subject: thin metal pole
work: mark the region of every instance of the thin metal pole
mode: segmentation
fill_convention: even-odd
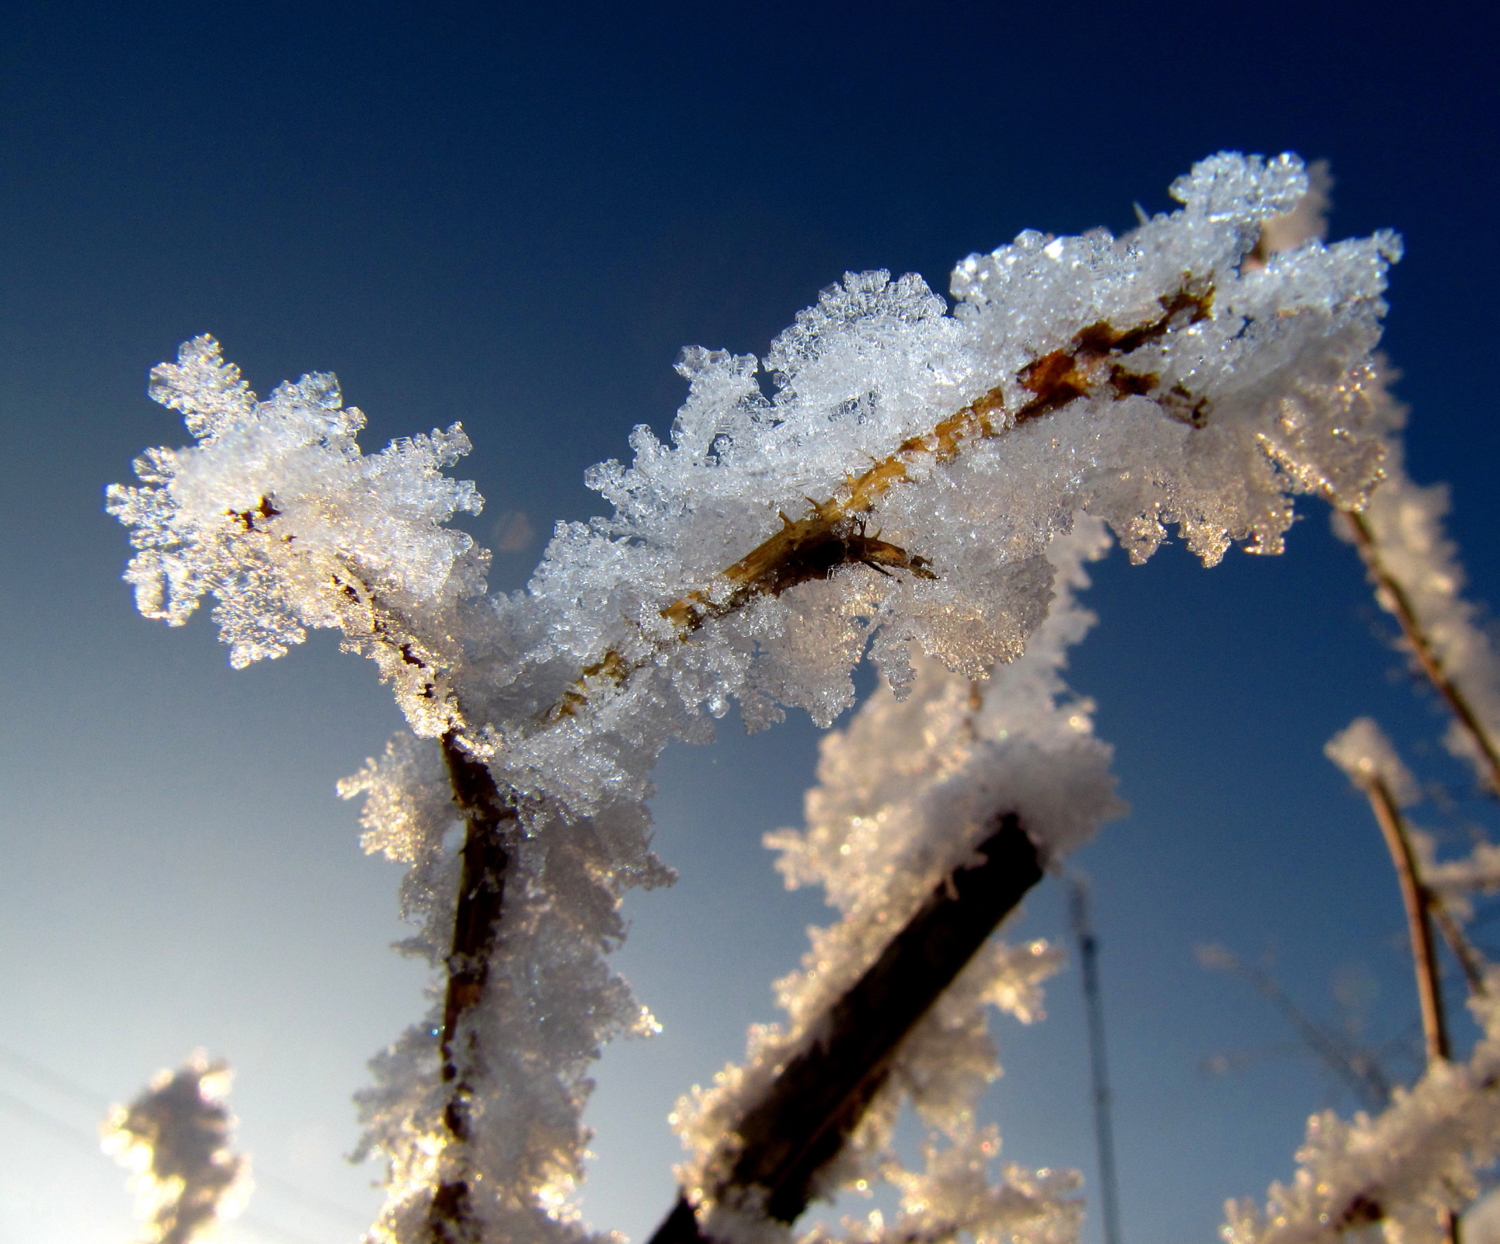
[[[1077,940],[1090,1046],[1094,1119],[1099,1173],[1104,1244],[1121,1244],[1112,1117],[1112,1100],[1108,1079],[1103,1012],[1098,970],[1098,942],[1089,920],[1087,883],[1077,875],[1069,878],[1073,932]]]

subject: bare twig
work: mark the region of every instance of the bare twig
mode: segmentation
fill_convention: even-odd
[[[1014,812],[996,816],[994,829],[976,848],[984,863],[954,870],[935,889],[867,971],[829,1010],[802,1051],[790,1059],[760,1101],[750,1108],[732,1131],[740,1143],[729,1171],[714,1191],[715,1199],[753,1188],[764,1190],[767,1215],[790,1224],[806,1209],[818,1171],[836,1156],[891,1073],[896,1049],[1002,920],[1043,876],[1040,854]],[[683,1196],[649,1244],[690,1244],[705,1241],[693,1208]]]
[[[1302,1010],[1269,972],[1246,961],[1225,947],[1213,944],[1198,947],[1198,959],[1204,967],[1227,971],[1241,977],[1279,1011],[1294,1029],[1304,1046],[1309,1049],[1345,1082],[1367,1110],[1378,1111],[1390,1103],[1391,1087],[1374,1052],[1361,1049],[1315,1020]]]
[[[1432,929],[1429,895],[1421,881],[1416,857],[1404,819],[1386,781],[1379,774],[1368,777],[1362,784],[1390,852],[1400,885],[1407,916],[1420,1003],[1427,1062],[1451,1059],[1451,1048],[1442,1001]]]
[[[1415,612],[1409,595],[1382,562],[1370,525],[1362,514],[1351,511],[1344,511],[1357,548],[1373,580],[1390,601],[1390,611],[1397,619],[1409,650],[1424,674],[1474,743],[1485,764],[1492,793],[1500,794],[1500,753],[1463,693],[1445,671]]]

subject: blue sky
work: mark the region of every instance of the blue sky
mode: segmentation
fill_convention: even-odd
[[[940,290],[954,261],[1022,230],[1126,229],[1193,160],[1221,147],[1329,158],[1336,178],[1334,237],[1392,225],[1405,235],[1385,346],[1402,377],[1413,476],[1454,483],[1454,525],[1479,598],[1500,602],[1500,507],[1490,482],[1500,444],[1490,363],[1497,271],[1494,15],[1476,4],[1372,8],[1307,2],[1210,13],[1203,5],[483,5],[438,4],[10,5],[0,35],[0,384],[4,679],[0,762],[0,1244],[129,1238],[120,1174],[90,1151],[91,1092],[118,1099],[201,1044],[240,1069],[233,1101],[264,1178],[242,1239],[354,1239],[372,1202],[368,1172],[345,1167],[364,1061],[420,1011],[421,973],[394,955],[396,869],[358,854],[354,811],[331,793],[399,724],[372,672],[322,639],[273,664],[234,674],[206,623],[175,632],[136,617],[121,581],[125,533],[102,513],[102,491],[145,445],[181,442],[181,425],[144,397],[145,371],[193,333],[213,331],[259,389],[307,370],[334,370],[370,419],[365,445],[462,419],[477,448],[463,466],[489,501],[475,534],[521,546],[497,556],[493,587],[521,587],[553,521],[594,512],[581,475],[643,421],[664,435],[684,388],[670,366],[685,343],[756,352],[845,269],[919,270]],[[1371,1040],[1409,1038],[1416,1024],[1397,891],[1373,824],[1320,749],[1354,714],[1371,713],[1481,821],[1468,778],[1433,745],[1444,723],[1390,650],[1354,559],[1310,504],[1282,559],[1230,558],[1208,573],[1174,547],[1142,569],[1107,560],[1088,599],[1102,623],[1075,658],[1070,681],[1094,699],[1132,812],[1078,858],[1094,879],[1114,1071],[1126,1240],[1210,1240],[1222,1201],[1286,1176],[1308,1111],[1346,1102],[1310,1060],[1274,1055],[1291,1037],[1248,988],[1195,965],[1198,942],[1262,956],[1310,1013],[1334,1016],[1336,989],[1367,995]],[[716,746],[669,753],[659,774],[658,845],[682,882],[630,901],[634,932],[619,961],[667,1031],[609,1052],[600,1068],[589,1219],[642,1239],[670,1202],[676,1145],[663,1120],[675,1094],[739,1054],[747,1021],[772,1017],[767,983],[794,964],[817,899],[782,891],[759,835],[798,820],[818,733],[801,718],[750,739],[728,722]],[[1013,1160],[1093,1170],[1077,973],[1053,981],[1045,1024],[998,1027],[1007,1074],[989,1099]],[[1024,935],[1064,933],[1060,897],[1043,888],[1025,915]],[[1218,1053],[1255,1055],[1230,1076],[1205,1076],[1199,1064]],[[68,1078],[49,1086],[18,1055]],[[298,1186],[354,1212],[296,1200]]]

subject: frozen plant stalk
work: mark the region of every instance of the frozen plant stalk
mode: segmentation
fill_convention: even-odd
[[[391,1198],[377,1240],[576,1241],[587,1236],[569,1200],[582,1168],[587,1064],[610,1035],[651,1026],[602,958],[624,932],[616,908],[624,889],[666,878],[648,849],[650,770],[668,742],[706,739],[733,700],[753,728],[800,706],[826,724],[852,702],[851,667],[871,654],[897,696],[912,693],[924,653],[967,681],[1019,656],[1047,613],[1057,571],[1048,553],[1083,514],[1106,525],[1137,562],[1150,556],[1172,527],[1210,565],[1238,540],[1255,552],[1279,552],[1297,492],[1358,509],[1381,470],[1371,362],[1395,235],[1299,248],[1249,263],[1264,221],[1286,214],[1307,190],[1300,161],[1220,154],[1172,186],[1180,206],[1118,239],[1100,229],[1072,239],[1031,232],[954,270],[952,308],[915,276],[848,274],[776,340],[766,360],[690,348],[679,366],[692,385],[667,445],[637,427],[632,464],[601,463],[587,479],[614,508],[609,516],[560,526],[526,591],[484,599],[481,554],[442,522],[479,499],[437,471],[468,445],[457,428],[364,456],[352,439],[363,418],[342,405],[332,377],[311,375],[259,402],[204,337],[156,372],[154,393],[187,416],[195,447],[148,452],[137,466],[144,486],[110,493],[140,551],[130,573],[146,612],[180,622],[206,591],[238,663],[282,652],[310,626],[334,626],[390,678],[414,732],[347,789],[367,794],[367,841],[417,869],[405,896],[450,1004],[391,1047],[363,1104],[370,1147],[391,1165]],[[454,955],[454,931],[475,913],[445,832],[461,809],[476,840],[468,785],[490,789],[508,814],[502,881],[490,875],[482,951]],[[1082,811],[1034,830],[1043,853],[1065,850]]]

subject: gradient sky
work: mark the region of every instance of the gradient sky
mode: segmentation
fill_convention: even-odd
[[[370,1170],[346,1166],[365,1060],[419,1014],[422,973],[394,955],[396,867],[358,853],[354,810],[332,792],[399,724],[372,671],[321,636],[283,660],[236,674],[202,618],[180,632],[138,618],[119,576],[128,547],[101,500],[143,446],[184,440],[180,423],[144,397],[145,372],[191,334],[212,331],[260,390],[307,370],[334,370],[370,420],[365,447],[461,418],[477,447],[461,468],[489,499],[475,534],[516,547],[497,556],[492,587],[522,586],[552,522],[595,512],[581,474],[645,421],[664,436],[685,387],[670,367],[684,343],[756,352],[845,269],[919,270],[940,291],[954,262],[1022,230],[1126,229],[1194,159],[1224,147],[1332,160],[1336,237],[1393,225],[1406,236],[1385,342],[1412,411],[1412,474],[1454,483],[1456,533],[1480,599],[1500,601],[1493,292],[1498,286],[1495,12],[1475,5],[929,4],[252,4],[50,5],[13,0],[0,19],[0,384],[4,679],[0,776],[0,1244],[124,1244],[132,1229],[121,1177],[89,1139],[102,1108],[201,1045],[238,1068],[233,1102],[263,1189],[233,1240],[352,1241],[375,1203]],[[1142,569],[1106,561],[1088,598],[1102,617],[1069,676],[1098,706],[1132,812],[1077,857],[1096,884],[1127,1244],[1208,1244],[1222,1203],[1287,1175],[1309,1110],[1351,1105],[1247,986],[1197,967],[1193,946],[1218,940],[1273,969],[1309,1013],[1334,1018],[1337,996],[1363,1000],[1371,1043],[1409,1042],[1417,1025],[1398,894],[1374,824],[1320,749],[1355,714],[1374,713],[1467,816],[1485,818],[1468,777],[1432,744],[1444,722],[1390,649],[1353,557],[1310,503],[1283,559],[1233,555],[1209,573],[1171,547]],[[591,1118],[599,1129],[586,1216],[642,1240],[672,1200],[671,1100],[741,1051],[746,1022],[773,1017],[767,983],[795,964],[819,900],[782,891],[759,835],[799,819],[818,733],[802,717],[750,739],[730,720],[714,747],[671,751],[659,771],[658,847],[682,882],[629,901],[635,931],[618,961],[667,1031],[606,1053]],[[996,1023],[1007,1073],[987,1101],[1013,1161],[1094,1169],[1077,971],[1052,982],[1045,1024]],[[1048,883],[1017,935],[1065,935],[1064,908]],[[1223,1053],[1237,1069],[1212,1077],[1200,1065]]]

